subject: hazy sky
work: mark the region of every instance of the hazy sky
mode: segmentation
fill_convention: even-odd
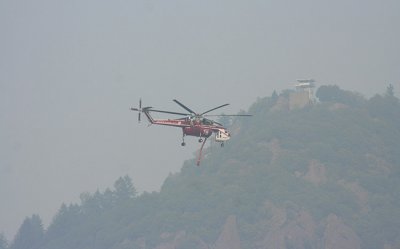
[[[165,127],[147,127],[146,123],[137,124],[136,114],[128,110],[142,97],[144,103],[160,109],[184,111],[172,101],[175,97],[199,113],[224,103],[232,104],[220,111],[233,113],[246,109],[259,97],[270,96],[273,90],[291,89],[297,78],[315,78],[318,84],[336,84],[345,89],[359,92],[367,96],[384,92],[389,83],[393,84],[398,97],[400,89],[400,1],[344,0],[329,1],[313,0],[298,1],[176,0],[78,0],[65,1],[55,0],[0,0],[0,231],[11,239],[25,217],[35,213],[40,215],[47,226],[62,203],[77,202],[82,192],[111,187],[118,177],[129,174],[139,192],[158,190],[169,173],[179,171],[185,159],[191,158],[199,146],[195,138],[187,139],[188,145],[181,148],[181,130]]]

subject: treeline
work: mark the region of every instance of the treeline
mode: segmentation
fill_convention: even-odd
[[[108,188],[103,192],[97,191],[93,194],[89,193],[82,193],[80,196],[81,204],[62,204],[59,210],[53,219],[49,227],[45,231],[41,218],[37,215],[33,215],[25,219],[12,242],[9,246],[4,236],[0,236],[0,249],[20,249],[24,248],[28,249],[51,248],[91,248],[96,243],[96,239],[102,243],[104,238],[96,238],[98,231],[105,226],[107,227],[116,222],[115,216],[125,209],[134,202],[137,197],[137,192],[129,175],[118,179],[114,184],[114,190]],[[125,217],[119,217],[122,221]],[[108,223],[105,221],[110,219]],[[109,233],[108,236],[113,236]]]

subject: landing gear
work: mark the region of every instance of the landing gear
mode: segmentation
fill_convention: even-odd
[[[183,133],[181,146],[185,146],[186,144],[184,140],[185,134]]]
[[[203,139],[201,138],[200,137],[198,141],[199,143],[203,142]]]

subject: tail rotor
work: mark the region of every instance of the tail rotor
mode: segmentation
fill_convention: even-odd
[[[139,108],[129,108],[133,111],[137,111],[138,113],[138,120],[139,124],[141,121],[142,105],[142,101],[140,98],[139,103]]]

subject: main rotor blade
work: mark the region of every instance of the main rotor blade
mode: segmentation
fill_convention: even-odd
[[[173,101],[175,102],[183,108],[192,114],[196,114],[194,111],[184,105],[180,102],[178,100],[174,99]]]
[[[216,124],[220,126],[224,126],[222,124],[216,121],[206,118],[203,119],[209,120],[207,121],[213,124]]]
[[[249,117],[254,115],[246,114],[232,114],[234,115],[226,114],[221,114],[217,115],[203,115],[209,117],[215,116],[214,117],[229,116],[240,116]]]
[[[212,121],[216,124],[221,126],[225,126],[224,125],[215,121]]]
[[[188,116],[190,114],[185,113],[173,112],[169,111],[165,111],[159,110],[150,109],[147,111],[152,112],[156,112],[163,113],[172,114],[184,116]]]
[[[219,106],[204,112],[201,114],[199,115],[203,115],[210,112],[215,110],[226,106],[230,104],[224,104],[220,106]]]

